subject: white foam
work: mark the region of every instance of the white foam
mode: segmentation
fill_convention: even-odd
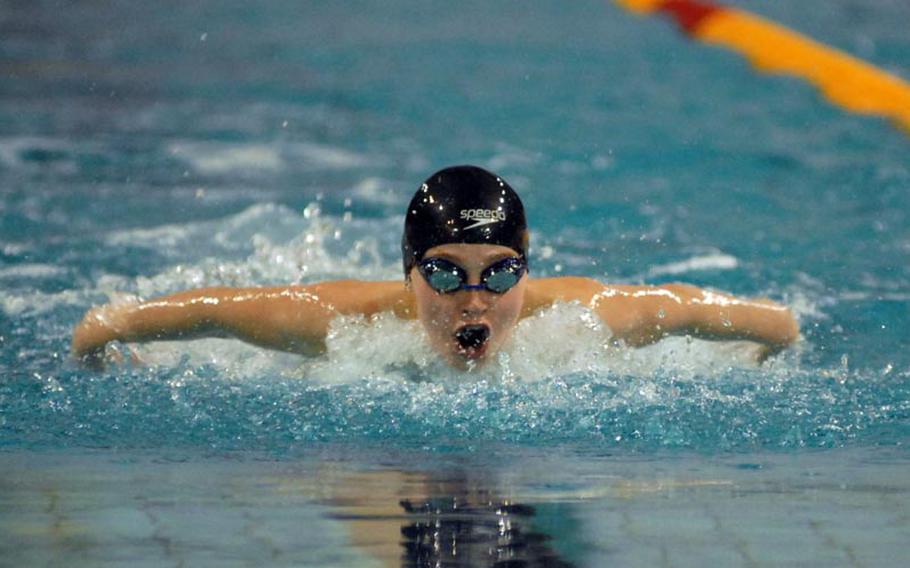
[[[250,239],[255,235],[261,233],[274,234],[279,231],[287,238],[299,232],[305,225],[301,215],[284,206],[271,203],[255,204],[236,214],[220,219],[179,224],[167,224],[154,227],[112,231],[105,236],[106,243],[111,246],[126,246],[149,247],[161,252],[171,249],[180,249],[195,248],[201,245],[210,244],[220,245],[223,250],[227,251],[250,246]]]
[[[3,243],[2,248],[3,254],[11,256],[16,256],[21,255],[26,252],[30,248],[24,243],[8,243]],[[6,206],[0,201],[0,211]]]
[[[609,329],[589,308],[574,304],[556,304],[520,322],[511,345],[506,349],[504,358],[508,367],[507,373],[525,380],[537,380],[555,375],[584,372],[641,376],[650,376],[659,371],[671,372],[681,377],[691,377],[695,375],[716,375],[733,367],[756,368],[757,345],[746,342],[714,342],[678,337],[667,338],[655,344],[640,348],[629,348],[615,342]]]
[[[527,150],[501,143],[496,147],[497,153],[487,161],[486,166],[493,171],[499,171],[508,169],[514,167],[529,166],[535,164],[539,159],[539,155]]]
[[[107,234],[105,239],[108,246],[122,246],[129,245],[153,247],[158,248],[163,247],[175,247],[186,241],[191,235],[193,224],[173,225],[168,224],[150,228],[122,230],[114,231]]]
[[[8,316],[15,317],[25,315],[38,315],[50,312],[58,307],[85,304],[85,293],[77,290],[66,290],[57,293],[31,292],[21,294],[11,293],[0,289],[0,307]]]
[[[857,301],[859,302],[872,300],[877,301],[890,301],[903,302],[910,301],[910,294],[905,293],[883,292],[846,291],[837,294],[838,299],[842,301]]]
[[[222,220],[117,233],[111,236],[111,244],[152,244],[163,242],[182,251],[206,243],[211,246],[213,255],[190,264],[177,264],[158,274],[136,279],[136,291],[145,298],[185,288],[217,285],[254,286],[267,282],[292,284],[301,282],[347,278],[382,279],[399,277],[397,263],[385,262],[380,253],[380,239],[372,235],[390,235],[392,221],[380,220],[362,221],[321,215],[317,204],[311,204],[301,214],[278,205],[261,204]],[[253,253],[241,258],[229,259],[229,252],[251,248]]]
[[[398,380],[421,378],[442,384],[470,381],[515,381],[530,382],[577,373],[595,373],[601,376],[626,375],[649,377],[659,370],[670,372],[681,378],[690,378],[698,375],[721,376],[733,367],[756,368],[754,360],[755,346],[743,342],[723,344],[672,338],[642,349],[632,349],[614,345],[608,328],[588,309],[576,304],[556,304],[520,322],[514,331],[513,338],[489,364],[473,371],[461,372],[448,367],[431,348],[419,322],[402,320],[389,313],[381,314],[370,320],[360,317],[338,318],[332,325],[327,341],[327,354],[323,357],[303,361],[299,371],[302,378],[327,383],[345,383],[368,377],[379,377]]]
[[[259,378],[266,376],[277,378],[299,379],[300,355],[262,349],[233,339],[208,338],[189,341],[165,341],[132,346],[130,350],[137,359],[139,364],[145,366],[159,366],[167,368],[186,367],[186,372],[171,381],[189,380],[196,376],[196,369],[204,365],[212,366],[218,370],[221,377],[228,380],[242,380],[246,378]]]
[[[786,299],[786,304],[797,318],[800,322],[806,318],[819,319],[827,319],[829,316],[821,310],[818,299],[815,299],[802,289],[795,288],[788,291]]]
[[[722,254],[721,253],[697,256],[681,261],[656,266],[649,269],[648,274],[651,277],[667,275],[676,275],[683,274],[694,271],[713,270],[729,270],[737,268],[739,264],[739,260],[730,255]]]
[[[43,278],[61,275],[66,272],[63,268],[53,265],[37,263],[27,263],[25,264],[19,264],[0,268],[0,278],[15,278],[19,277],[30,278]]]
[[[320,167],[334,169],[348,169],[368,166],[374,162],[365,156],[345,149],[310,142],[293,144],[288,147],[289,153],[303,159],[312,167]]]
[[[352,189],[352,193],[358,197],[374,203],[385,205],[400,205],[401,199],[401,193],[392,189],[395,185],[388,181],[378,177],[366,177],[355,185]]]
[[[369,320],[361,317],[342,317],[333,322],[326,340],[327,352],[325,357],[307,361],[301,368],[302,375],[309,379],[325,382],[347,382],[366,377],[408,378],[418,369],[423,376],[437,376],[445,371],[439,358],[433,354],[425,334],[419,324],[412,320],[402,320],[389,313],[382,313]]]
[[[257,144],[228,144],[224,143],[183,141],[171,144],[169,148],[170,154],[186,162],[196,171],[203,174],[221,174],[254,170],[271,171],[279,171],[284,164],[280,154],[280,150],[274,145]]]
[[[578,304],[556,304],[520,321],[515,329],[512,338],[499,358],[505,376],[522,380],[535,380],[556,374],[605,371],[609,367],[606,363],[612,356],[611,331],[592,311]]]
[[[197,172],[203,174],[241,174],[258,171],[269,172],[282,171],[292,164],[295,168],[314,169],[349,169],[367,166],[374,162],[365,156],[342,148],[310,142],[239,143],[182,140],[171,143],[168,148],[171,155],[184,161]]]

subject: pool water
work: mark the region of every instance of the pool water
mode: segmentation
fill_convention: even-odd
[[[883,119],[846,114],[798,79],[759,75],[735,54],[691,42],[659,18],[639,18],[607,2],[330,4],[273,2],[266,7],[231,1],[172,5],[8,3],[0,16],[0,418],[0,565],[310,565],[317,566],[424,565],[443,558],[473,567],[509,560],[533,565],[898,565],[910,530],[907,442],[910,438],[910,223],[910,137]],[[532,228],[531,275],[577,274],[625,284],[680,281],[788,303],[800,318],[804,338],[797,347],[759,367],[749,344],[716,344],[677,337],[635,352],[610,347],[598,322],[580,306],[560,305],[525,321],[500,359],[480,373],[457,374],[432,359],[415,324],[392,319],[337,321],[325,357],[309,360],[217,339],[135,346],[140,362],[87,370],[67,358],[71,328],[91,305],[211,285],[270,285],[342,278],[400,279],[399,239],[404,206],[419,183],[436,168],[471,162],[501,173],[523,196]],[[790,3],[734,2],[910,79],[909,6],[896,0],[861,6],[845,0]]]

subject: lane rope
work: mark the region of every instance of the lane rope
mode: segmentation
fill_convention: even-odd
[[[814,85],[834,104],[852,112],[869,115],[880,115],[889,118],[910,136],[910,84],[897,76],[839,50],[816,41],[791,29],[746,11],[710,2],[693,0],[614,0],[623,7],[639,14],[663,13],[672,17],[686,34],[705,43],[722,46],[742,54],[761,72],[787,74],[800,77]]]

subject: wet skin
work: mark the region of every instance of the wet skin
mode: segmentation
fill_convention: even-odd
[[[439,293],[432,289],[415,267],[410,274],[409,288],[413,294],[417,318],[423,326],[434,350],[442,355],[451,365],[462,369],[483,364],[496,353],[509,338],[523,310],[528,281],[526,273],[514,287],[501,295],[485,290],[461,290],[447,294]],[[498,245],[472,244],[446,244],[429,249],[423,257],[440,257],[459,265],[468,273],[468,284],[480,284],[480,274],[492,264],[505,258],[519,256],[512,249]],[[473,325],[485,325],[489,331],[489,338],[479,345],[465,347],[458,339],[458,331]]]
[[[659,286],[614,285],[583,277],[529,278],[526,274],[503,295],[483,290],[462,290],[444,295],[432,289],[418,270],[412,269],[408,282],[394,281],[375,282],[348,280],[293,286],[238,288],[219,287],[190,290],[150,300],[100,306],[90,310],[74,330],[72,353],[86,362],[103,361],[106,344],[111,341],[139,342],[211,336],[231,336],[259,346],[313,356],[326,352],[325,338],[333,321],[338,315],[373,316],[388,311],[403,319],[419,319],[434,350],[456,368],[472,368],[489,361],[509,339],[517,321],[557,302],[576,302],[591,309],[609,327],[612,337],[630,346],[643,346],[674,334],[714,340],[748,340],[760,344],[759,361],[779,351],[799,339],[799,325],[787,307],[763,298],[744,299],[683,284],[666,284]],[[446,244],[431,249],[425,254],[444,258],[465,269],[469,284],[477,285],[484,269],[505,258],[518,256],[512,249],[498,245]]]

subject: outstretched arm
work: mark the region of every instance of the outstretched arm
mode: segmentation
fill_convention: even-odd
[[[650,344],[668,335],[690,335],[698,338],[716,340],[750,340],[764,345],[761,359],[774,354],[796,341],[799,335],[799,326],[789,308],[767,299],[745,299],[684,284],[670,284],[659,286],[638,286],[606,285],[588,278],[554,278],[537,281],[543,296],[561,300],[578,300],[592,308],[610,328],[614,336],[634,346]]]
[[[111,304],[91,309],[74,330],[72,349],[74,355],[81,358],[98,358],[109,341],[140,342],[214,336],[231,336],[259,346],[310,355],[321,353],[325,348],[325,337],[332,319],[339,314],[362,314],[367,316],[383,311],[392,310],[402,317],[409,317],[410,308],[403,284],[395,282],[336,281],[308,286],[261,288],[208,288],[187,291],[139,303]]]
[[[797,340],[799,333],[798,324],[789,309],[768,299],[745,299],[684,284],[669,284],[661,286],[621,287],[608,287],[592,298],[592,305],[618,337],[633,345],[642,345],[652,343],[667,335],[687,335],[708,340],[750,340],[765,346],[760,358],[774,354]]]

